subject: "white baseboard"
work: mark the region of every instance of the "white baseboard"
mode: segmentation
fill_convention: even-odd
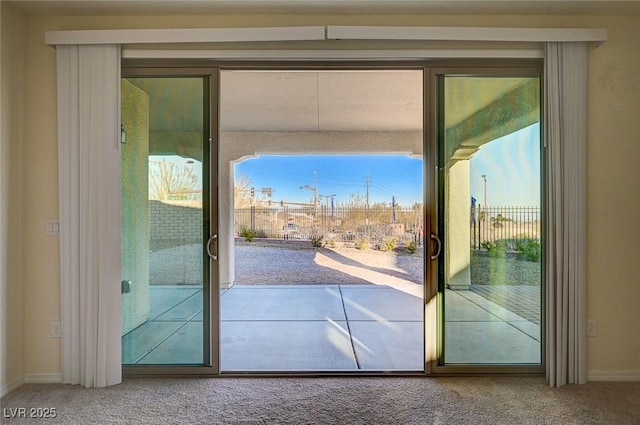
[[[12,391],[18,388],[24,384],[25,382],[24,376],[21,376],[8,383],[5,384],[0,387],[0,397],[2,397]]]
[[[640,371],[593,371],[587,373],[587,378],[588,382],[640,382]]]
[[[40,373],[38,374],[26,374],[24,377],[24,382],[28,384],[34,383],[38,384],[55,383],[61,383],[61,373]]]
[[[13,381],[3,385],[0,388],[0,397],[1,397],[16,389],[25,384],[29,384],[33,383],[37,384],[56,383],[61,383],[61,373],[41,373],[39,374],[27,374],[15,379]]]

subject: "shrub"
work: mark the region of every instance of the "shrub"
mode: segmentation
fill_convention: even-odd
[[[500,240],[490,241],[486,241],[481,243],[481,247],[487,250],[490,257],[497,258],[505,258],[507,252],[508,244],[507,240],[501,239]]]
[[[486,241],[481,243],[481,247],[487,250],[490,257],[497,258],[506,258],[508,252],[517,252],[517,259],[526,261],[539,262],[541,257],[541,245],[539,240],[534,238],[525,237],[521,239],[501,239],[493,241]]]
[[[386,238],[378,247],[379,250],[384,252],[391,251],[395,249],[399,241],[395,238]]]
[[[314,236],[310,239],[313,247],[317,247],[318,248],[323,246],[323,237],[321,236]]]
[[[406,243],[406,248],[409,253],[414,254],[417,250],[417,246],[415,242],[413,241],[408,241],[410,242]]]
[[[355,245],[356,249],[361,250],[362,250],[366,249],[368,242],[369,241],[365,238],[361,238],[355,241]]]
[[[240,236],[244,237],[246,242],[252,242],[257,235],[256,231],[252,229],[243,228],[240,233]]]
[[[518,252],[518,258],[527,261],[535,262],[539,262],[541,257],[541,245],[539,240],[532,238],[524,238],[526,239],[519,240],[516,244],[516,249]]]
[[[330,248],[334,248],[336,247],[336,243],[334,239],[330,239],[326,241],[325,246]]]

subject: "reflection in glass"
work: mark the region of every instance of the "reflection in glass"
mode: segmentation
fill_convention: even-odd
[[[533,78],[445,77],[443,83],[444,105],[441,138],[444,142],[440,160],[444,179],[440,198],[444,206],[439,233],[445,236],[444,257],[440,260],[439,277],[441,288],[444,292],[444,360],[446,364],[541,364],[541,297],[540,134],[540,79]]]
[[[203,364],[203,291],[208,281],[206,264],[203,260],[203,176],[203,103],[203,78],[130,78],[122,80],[122,280],[122,364],[166,365]]]

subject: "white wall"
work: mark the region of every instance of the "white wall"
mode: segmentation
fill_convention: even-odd
[[[26,20],[24,16],[9,5],[1,3],[1,74],[0,164],[0,389],[1,396],[22,383],[24,371],[23,356],[24,329],[23,324],[23,295],[22,210],[22,146],[24,142],[25,84],[25,59]]]

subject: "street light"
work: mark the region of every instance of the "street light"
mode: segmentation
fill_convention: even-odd
[[[487,190],[486,175],[484,174],[480,176],[483,178],[484,182],[484,204],[483,204],[485,212],[487,211]]]
[[[317,189],[308,185],[304,185],[306,186],[300,186],[300,189],[307,190],[314,192],[314,211],[317,210],[317,197],[318,199],[317,193]]]
[[[331,198],[336,196],[336,194],[331,194],[333,195],[318,195],[319,198],[326,198],[326,203],[328,209],[328,200]]]
[[[314,192],[314,212],[317,212],[317,197],[318,199],[317,190],[317,174],[315,170],[314,173],[314,187],[308,186],[310,185],[300,186],[300,189],[309,190]]]

